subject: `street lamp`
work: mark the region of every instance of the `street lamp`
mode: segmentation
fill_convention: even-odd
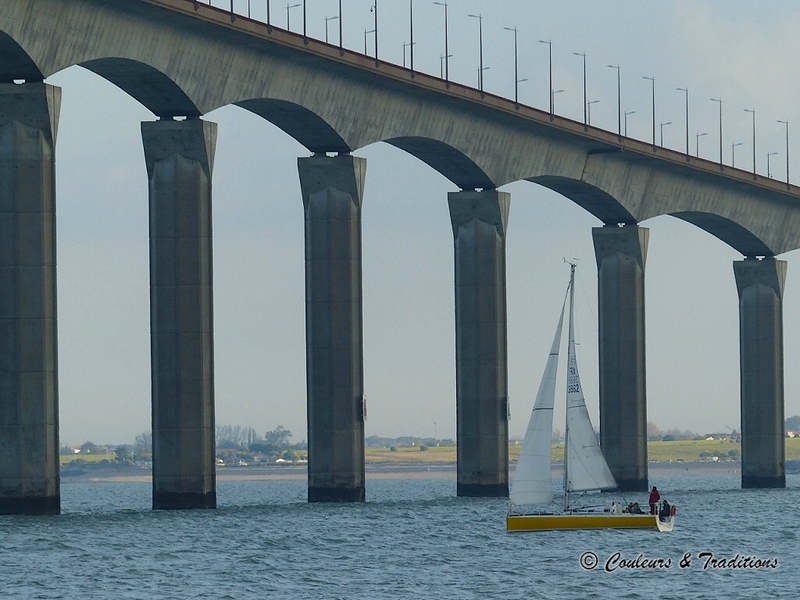
[[[584,125],[588,125],[587,106],[587,86],[586,63],[586,53],[581,53],[573,52],[573,55],[577,56],[581,56],[583,59],[583,105],[584,121]]]
[[[479,71],[478,76],[479,88],[482,93],[484,89],[483,78],[484,67],[483,64],[483,52],[482,19],[482,15],[480,14],[476,15],[470,14],[467,16],[478,19],[479,23]]]
[[[552,59],[552,42],[550,39],[549,41],[539,40],[540,43],[547,44],[549,47],[549,79],[550,101],[550,107],[549,107],[551,119],[552,119],[554,110],[553,103],[553,82]]]
[[[290,10],[294,8],[300,7],[302,5],[299,3],[298,3],[291,5],[287,4],[286,10],[287,16],[287,31],[290,31]]]
[[[744,109],[744,111],[752,114],[752,132],[753,154],[753,174],[756,175],[756,113],[755,109]]]
[[[686,149],[685,153],[688,158],[689,154],[689,92],[688,88],[680,88],[680,87],[676,90],[685,92],[685,118],[686,140]]]
[[[449,57],[452,57],[452,55],[444,56],[446,55],[440,55],[440,78],[443,79],[445,78],[445,74],[446,62]]]
[[[785,125],[786,135],[786,179],[787,187],[789,184],[789,125],[788,120],[778,120],[777,122],[781,123]]]
[[[618,112],[618,134],[621,138],[622,130],[622,120],[621,97],[621,70],[619,65],[606,65],[610,68],[617,70],[617,76],[618,84],[617,88]]]
[[[266,23],[268,28],[270,32],[272,31],[271,27],[270,12],[270,0],[266,0]]]
[[[325,19],[325,42],[329,44],[329,39],[328,26],[330,21],[339,19],[339,17],[337,16],[330,17],[326,16]]]
[[[652,143],[655,148],[656,142],[656,115],[655,92],[655,78],[653,77],[644,76],[643,78],[651,81],[652,85]]]
[[[482,88],[483,72],[492,68],[488,66],[482,69],[480,68],[477,69],[477,84],[481,90],[481,92],[483,92]]]
[[[587,112],[588,114],[587,123],[590,127],[591,123],[591,105],[600,102],[600,100],[594,100],[587,102]]]
[[[551,119],[554,112],[554,99],[556,94],[564,92],[563,88],[558,90],[554,90],[551,94],[551,104],[552,108]]]
[[[767,153],[767,177],[770,178],[772,177],[770,170],[770,157],[778,154],[778,152],[773,152],[771,153]]]
[[[414,47],[413,24],[413,0],[409,0],[409,13],[410,35],[410,68],[413,73],[414,70],[414,52],[413,54]],[[405,50],[404,52],[404,59],[405,57]]]
[[[514,84],[515,92],[515,104],[519,104],[518,97],[518,84],[521,82],[527,81],[527,79],[518,79],[518,33],[517,28],[512,28],[504,27],[505,30],[512,31],[514,34],[514,70],[515,86]]]
[[[626,111],[624,114],[624,134],[626,138],[628,134],[627,131],[627,119],[628,115],[634,114],[636,113],[635,109],[634,111]]]
[[[374,33],[374,28],[373,30],[369,30],[365,29],[364,32],[364,55],[367,56],[368,54],[368,34]]]
[[[664,144],[663,135],[663,127],[672,124],[672,123],[673,122],[669,121],[667,122],[661,122],[660,125],[660,145],[663,149]]]
[[[444,17],[445,39],[444,68],[444,76],[445,81],[449,82],[449,62],[448,33],[448,6],[447,2],[432,2],[436,5],[443,6],[444,8]]]
[[[702,133],[697,133],[696,136],[696,157],[700,158],[699,157],[699,138],[707,135],[707,131]]]
[[[374,5],[370,8],[370,12],[374,12],[374,26],[373,31],[374,35],[375,57],[376,65],[378,61],[378,9],[377,0],[374,0]]]
[[[719,126],[720,148],[720,154],[719,163],[721,167],[723,163],[723,154],[722,150],[723,146],[723,132],[722,109],[722,100],[720,99],[711,98],[710,100],[719,103]]]
[[[743,142],[739,142],[737,143],[733,143],[732,146],[732,167],[735,168],[735,148],[739,146],[743,145]]]

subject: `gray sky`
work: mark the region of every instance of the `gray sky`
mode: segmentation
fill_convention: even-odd
[[[800,131],[800,79],[794,75],[800,40],[796,34],[800,5],[790,0],[581,1],[457,0],[449,5],[450,79],[475,85],[478,65],[478,22],[466,15],[483,13],[485,89],[513,98],[513,35],[502,27],[519,28],[521,103],[548,107],[548,48],[538,40],[552,42],[556,113],[582,120],[582,61],[572,52],[586,52],[593,125],[616,130],[616,72],[606,65],[621,65],[623,111],[637,111],[628,117],[628,135],[647,141],[651,135],[651,83],[642,77],[656,77],[657,122],[664,122],[664,145],[681,150],[685,143],[684,95],[676,87],[690,89],[690,137],[692,153],[699,133],[700,155],[715,161],[719,155],[718,97],[724,100],[724,160],[729,165],[732,143],[743,142],[736,150],[737,165],[749,169],[753,161],[750,107],[757,110],[757,170],[764,175],[769,151],[773,176],[785,178],[785,131],[777,119],[790,120],[793,145]],[[139,126],[154,116],[107,81],[74,66],[47,80],[64,89],[57,150],[59,372],[61,443],[124,443],[150,427],[147,180]],[[204,117],[220,124],[214,176],[215,377],[217,423],[252,426],[261,434],[282,424],[294,432],[295,442],[306,438],[305,395],[303,213],[295,159],[310,154],[286,134],[242,109],[224,106]],[[369,160],[363,214],[365,386],[369,409],[366,435],[455,437],[453,249],[445,194],[458,188],[418,160],[380,142],[355,152]],[[731,262],[742,257],[711,235],[665,215],[642,223],[651,230],[646,276],[648,418],[661,427],[705,432],[739,428],[738,305]],[[526,181],[502,187],[513,195],[507,242],[511,435],[524,432],[569,275],[563,257],[580,259],[578,297],[581,372],[591,414],[597,427],[596,273],[590,228],[601,223],[566,198]],[[786,416],[800,413],[798,283],[791,252],[780,257],[790,262],[785,300]],[[444,47],[443,8],[425,0],[414,2],[416,69],[438,75]],[[402,65],[402,44],[408,41],[408,2],[379,0],[380,57]],[[371,0],[345,0],[344,45],[363,52],[364,30],[372,28]],[[325,17],[337,15],[337,0],[308,0],[308,35],[325,39]],[[273,25],[285,27],[285,5],[272,1]],[[292,30],[302,28],[302,11],[292,11]],[[793,182],[800,181],[800,163],[792,159]],[[263,12],[263,0],[252,0],[253,15]],[[337,41],[338,25],[332,21],[329,39]]]

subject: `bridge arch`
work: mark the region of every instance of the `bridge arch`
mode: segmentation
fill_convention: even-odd
[[[454,147],[444,142],[430,138],[415,136],[405,136],[382,140],[408,153],[430,166],[462,189],[494,189],[495,185],[486,173],[472,160],[466,155]]]
[[[626,207],[608,193],[588,183],[575,179],[560,176],[544,175],[545,176],[531,177],[526,180],[543,186],[564,196],[602,221],[606,224],[634,224],[636,220]]]
[[[692,224],[718,238],[745,256],[752,257],[758,256],[767,257],[775,255],[773,251],[759,238],[739,223],[720,215],[699,211],[681,211],[668,214],[672,216]]]
[[[195,104],[181,88],[168,76],[154,67],[136,60],[117,57],[106,57],[87,61],[79,64],[114,84],[138,101],[156,115],[162,118],[184,117],[197,119],[201,113]]]
[[[34,61],[22,47],[10,36],[0,30],[0,55],[3,59],[0,63],[0,83],[11,83],[16,80],[35,81],[41,81],[45,78],[42,73]]]
[[[271,98],[259,98],[234,102],[234,104],[251,112],[258,115],[278,127],[312,152],[319,153],[330,152],[349,153],[352,149],[332,126],[316,113],[299,104],[283,100]]]

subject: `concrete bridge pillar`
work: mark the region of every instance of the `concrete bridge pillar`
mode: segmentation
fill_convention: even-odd
[[[457,496],[508,496],[508,403],[507,380],[506,243],[506,232],[511,195],[495,190],[465,191],[447,194],[454,237],[455,277],[457,442]]]
[[[61,95],[59,88],[38,82],[23,84],[0,84],[0,514],[58,514],[60,510],[57,365],[55,193],[55,146]]]
[[[362,297],[361,212],[366,168],[366,159],[341,154],[334,157],[319,155],[297,159],[305,213],[306,330],[308,435],[309,442],[308,502],[363,502],[365,498]]]
[[[619,226],[613,225],[592,229],[598,272],[600,434],[602,451],[621,490],[628,491],[647,491],[648,477],[645,346],[645,264],[650,230],[633,225]]]
[[[216,508],[212,273],[211,184],[216,137],[216,124],[198,119],[180,121],[167,120],[141,123],[149,183],[152,416],[153,451],[153,509]]]
[[[770,488],[785,487],[784,391],[783,332],[783,292],[785,283],[787,263],[770,256],[760,260],[751,257],[734,263],[734,273],[739,297],[742,459],[742,488]]]

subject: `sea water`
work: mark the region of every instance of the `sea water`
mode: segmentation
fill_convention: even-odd
[[[793,598],[800,596],[798,518],[800,475],[788,475],[786,490],[741,490],[737,473],[659,477],[657,483],[665,497],[678,506],[677,528],[671,533],[614,530],[519,533],[505,533],[506,500],[455,497],[455,479],[449,473],[425,478],[368,478],[366,504],[307,504],[305,480],[219,481],[217,510],[151,511],[150,483],[62,483],[62,515],[49,517],[0,516],[0,598],[266,599],[551,598]],[[646,505],[646,494],[628,494],[627,500]]]

